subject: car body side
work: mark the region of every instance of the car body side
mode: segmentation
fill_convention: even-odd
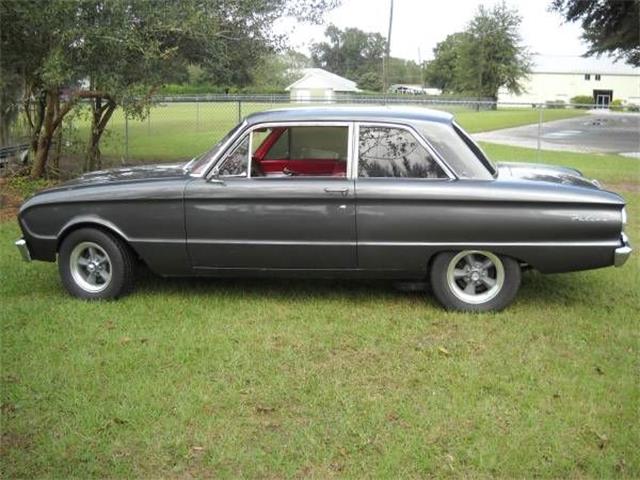
[[[439,252],[468,249],[486,250],[511,257],[544,273],[566,272],[614,265],[615,250],[624,244],[621,236],[623,200],[616,194],[593,187],[586,179],[578,179],[572,184],[545,181],[545,174],[533,171],[529,176],[488,175],[484,178],[414,179],[358,178],[355,174],[342,178],[220,179],[211,174],[211,166],[201,175],[193,175],[178,165],[124,169],[90,175],[38,194],[24,203],[18,219],[33,260],[55,261],[60,241],[74,229],[93,225],[121,237],[153,271],[163,276],[265,274],[413,278],[424,278],[430,259]],[[250,128],[271,122],[304,121],[348,122],[352,130],[359,124],[381,123],[412,128],[421,140],[430,145],[415,123],[434,121],[451,126],[451,118],[441,114],[426,119],[423,114],[397,113],[386,115],[330,110],[310,114],[303,109],[293,112],[257,114],[250,118],[214,159],[212,165]],[[348,190],[346,194],[326,195],[335,186]]]

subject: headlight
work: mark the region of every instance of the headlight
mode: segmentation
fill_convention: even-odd
[[[624,231],[624,228],[627,224],[627,216],[626,207],[623,207],[623,208],[621,212],[621,218],[623,229]]]

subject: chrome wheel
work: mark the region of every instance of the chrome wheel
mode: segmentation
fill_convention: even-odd
[[[472,304],[480,304],[490,301],[501,291],[504,284],[505,276],[504,266],[500,258],[490,252],[484,251],[469,250],[460,252],[450,260],[447,270],[447,282],[451,291],[456,297],[464,302]]]
[[[100,292],[107,288],[111,280],[112,270],[111,260],[105,250],[97,244],[93,242],[81,242],[74,247],[69,258],[69,265],[72,278],[79,287],[88,292],[95,293]]]

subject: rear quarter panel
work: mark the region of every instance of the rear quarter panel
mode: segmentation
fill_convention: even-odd
[[[568,186],[548,185],[537,182],[520,182],[469,180],[450,180],[357,179],[357,222],[359,267],[367,269],[424,272],[427,263],[434,254],[446,250],[483,249],[510,256],[527,263],[544,273],[561,272],[602,267],[613,264],[613,251],[620,243],[622,199],[613,193]]]

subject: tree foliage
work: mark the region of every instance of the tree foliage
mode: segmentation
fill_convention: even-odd
[[[356,28],[348,28],[343,30],[331,25],[325,31],[326,41],[313,44],[311,48],[311,58],[314,65],[357,82],[359,87],[364,90],[375,91],[381,91],[383,87],[382,76],[382,64],[386,49],[386,39],[379,33],[365,32]],[[391,57],[388,66],[388,76],[390,83],[410,83],[421,84],[423,79],[422,68],[414,61]]]
[[[444,91],[453,91],[457,90],[456,79],[456,67],[461,60],[464,45],[468,42],[467,32],[458,32],[448,35],[444,41],[438,43],[434,49],[434,60],[428,63],[425,74],[425,78],[427,85],[438,88]]]
[[[32,134],[32,144],[35,156],[30,175],[35,178],[43,174],[53,136],[67,114],[83,101],[90,101],[92,125],[87,154],[88,168],[93,168],[99,160],[99,140],[116,106],[123,106],[130,115],[143,115],[154,91],[164,83],[184,78],[189,64],[201,65],[208,79],[239,84],[250,82],[250,73],[262,56],[281,46],[282,38],[273,33],[273,22],[284,15],[294,15],[303,20],[317,21],[325,10],[335,5],[338,0],[182,0],[178,2],[163,0],[43,0],[36,2],[17,0],[2,0],[0,4],[1,44],[0,68],[3,72],[2,99],[13,96],[19,90]],[[19,79],[21,88],[14,88]]]
[[[461,93],[497,99],[498,91],[501,87],[506,87],[510,92],[519,93],[522,87],[520,82],[530,69],[530,55],[526,48],[522,46],[519,31],[521,19],[516,10],[508,8],[503,2],[490,9],[480,6],[475,15],[464,31],[450,35],[434,49],[435,58],[427,67],[426,78],[429,83],[454,93]]]
[[[303,69],[311,66],[311,60],[304,54],[292,50],[288,50],[283,52],[266,55],[261,58],[251,72],[252,80],[252,86],[258,90],[283,90],[289,85],[299,78]]]
[[[331,24],[325,31],[326,41],[313,44],[311,48],[311,57],[314,65],[355,81],[360,84],[363,80],[363,87],[376,87],[381,88],[382,83],[375,80],[376,73],[381,79],[382,71],[382,61],[386,47],[386,40],[381,34],[365,32],[356,28],[347,28],[343,31]]]
[[[554,10],[560,12],[568,22],[581,22],[583,30],[583,37],[590,45],[588,55],[608,53],[620,58],[633,65],[640,66],[640,0],[554,0],[551,7]]]

